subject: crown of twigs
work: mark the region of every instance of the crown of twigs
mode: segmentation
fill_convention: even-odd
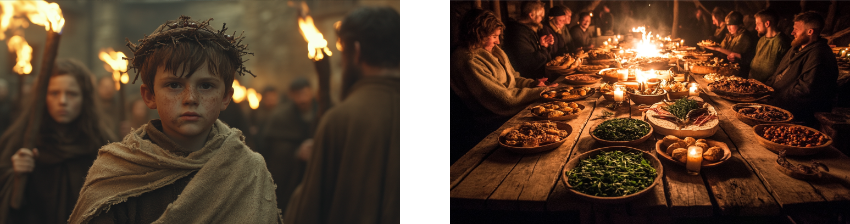
[[[138,45],[132,43],[129,38],[125,38],[128,46],[134,54],[134,58],[123,58],[130,61],[130,67],[137,73],[133,81],[134,82],[138,79],[139,75],[138,70],[142,67],[145,57],[151,54],[157,49],[164,47],[176,46],[184,41],[193,41],[204,47],[201,41],[208,41],[216,44],[223,48],[225,53],[237,59],[236,72],[241,75],[250,74],[254,77],[257,77],[251,71],[245,68],[244,63],[248,61],[241,58],[247,54],[254,55],[253,53],[247,51],[248,44],[240,44],[245,39],[243,31],[237,38],[235,30],[232,34],[226,34],[226,23],[223,24],[222,29],[217,31],[208,24],[213,18],[208,19],[202,22],[192,20],[187,16],[181,16],[176,20],[170,20],[158,27],[151,35],[147,35],[138,41]]]

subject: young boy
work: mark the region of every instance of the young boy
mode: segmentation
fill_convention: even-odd
[[[78,201],[70,218],[69,223],[281,223],[280,211],[276,205],[275,186],[262,157],[247,147],[241,131],[230,127],[217,119],[220,113],[228,106],[233,93],[232,84],[235,74],[251,73],[243,66],[242,56],[247,54],[247,45],[240,45],[242,37],[237,38],[208,26],[209,20],[200,23],[182,15],[178,20],[168,21],[136,45],[128,43],[135,56],[130,61],[142,79],[141,94],[148,108],[157,110],[161,120],[153,120],[128,134],[123,140],[101,147],[97,160],[90,169]]]

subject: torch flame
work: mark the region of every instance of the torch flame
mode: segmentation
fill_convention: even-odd
[[[99,58],[106,63],[104,66],[107,71],[113,73],[112,77],[115,82],[116,90],[120,90],[120,83],[127,84],[129,81],[128,73],[126,74],[128,63],[128,61],[123,59],[126,55],[122,52],[118,51],[114,51],[111,47],[100,51]]]
[[[301,34],[305,39],[308,43],[308,58],[318,61],[324,58],[322,51],[329,56],[333,56],[331,52],[327,46],[327,40],[325,40],[321,32],[317,28],[314,24],[312,17],[306,14],[310,11],[306,4],[306,2],[302,2],[301,6],[303,13],[304,11],[305,16],[298,18],[298,22]]]
[[[30,74],[32,71],[32,65],[29,63],[32,58],[32,54],[33,50],[31,46],[29,46],[25,39],[19,36],[14,36],[8,40],[7,45],[10,52],[14,51],[17,56],[17,61],[15,66],[13,70],[17,73],[21,75]]]
[[[236,103],[241,103],[246,97],[246,89],[245,87],[240,85],[239,81],[234,79],[234,83],[233,81],[232,87],[234,91],[232,98],[235,104]]]
[[[257,93],[254,88],[249,88],[247,91],[247,98],[249,105],[251,109],[257,109],[259,106],[260,101],[261,103],[262,96]]]
[[[20,26],[25,27],[29,25],[24,21],[19,21],[15,19],[26,17],[31,23],[45,27],[46,31],[51,31],[61,33],[65,23],[61,9],[57,3],[50,3],[43,1],[2,1],[0,4],[2,7],[2,14],[0,14],[0,39],[5,39],[5,35],[3,34],[8,28]]]

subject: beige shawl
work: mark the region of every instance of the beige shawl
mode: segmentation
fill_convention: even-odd
[[[87,223],[93,218],[114,205],[167,185],[196,171],[198,172],[179,196],[154,223],[282,223],[280,211],[276,206],[275,186],[262,156],[250,150],[244,143],[244,137],[240,130],[229,127],[221,121],[217,121],[204,147],[200,150],[183,157],[176,155],[144,138],[147,134],[144,126],[131,132],[123,141],[110,144],[101,148],[97,159],[90,169],[76,206],[69,220],[70,223]]]

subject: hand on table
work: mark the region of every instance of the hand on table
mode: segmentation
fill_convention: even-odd
[[[539,81],[538,82],[537,86],[540,87],[557,87],[558,85],[558,83],[554,83],[550,85],[546,85],[545,82],[549,79],[547,78],[541,78],[537,80]]]
[[[37,149],[32,149],[32,150],[25,148],[21,148],[13,155],[11,159],[14,172],[18,174],[26,174],[32,172],[34,168],[35,164],[34,157],[38,157],[39,154]]]
[[[732,53],[728,55],[727,54],[727,59],[731,62],[735,62],[737,57],[737,59],[740,59],[741,57],[741,55],[737,53],[733,53],[735,52]]]

